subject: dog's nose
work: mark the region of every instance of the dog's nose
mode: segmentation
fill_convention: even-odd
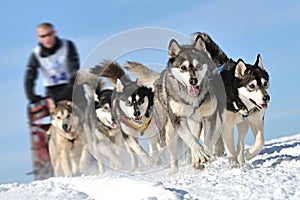
[[[263,98],[263,101],[267,102],[265,101],[270,101],[270,96],[269,95],[265,95]]]
[[[195,86],[198,82],[197,78],[190,78],[189,83],[194,86],[194,84]]]
[[[68,129],[68,125],[67,124],[63,124],[62,126],[63,130],[67,132]]]
[[[137,111],[132,114],[136,117],[139,117],[141,113],[139,112],[141,111]]]

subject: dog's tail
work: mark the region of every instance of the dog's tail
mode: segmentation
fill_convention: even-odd
[[[117,83],[117,79],[122,79],[122,81],[130,81],[130,78],[126,75],[124,70],[122,68],[117,62],[109,60],[104,60],[103,62],[91,69],[92,73],[96,74],[96,75],[108,78],[110,82],[114,85]]]
[[[199,32],[197,32],[193,34],[193,41],[194,43],[200,38],[204,41],[207,51],[210,53],[211,57],[217,66],[221,66],[223,64],[227,61],[229,60],[227,56],[223,51],[211,38],[208,34]]]
[[[144,65],[140,63],[134,62],[130,62],[128,61],[125,65],[125,69],[126,69],[132,73],[137,79],[137,82],[138,86],[145,86],[150,87],[154,89],[154,83],[160,76],[160,74],[150,69]]]
[[[79,85],[86,85],[87,87],[87,92],[90,98],[94,99],[94,96],[95,92],[100,91],[104,88],[104,83],[100,77],[93,73],[92,74],[90,69],[82,69],[77,72],[76,83]]]

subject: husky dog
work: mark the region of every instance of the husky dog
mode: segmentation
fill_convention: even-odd
[[[225,86],[227,99],[226,120],[224,126],[223,138],[224,140],[229,162],[234,167],[238,163],[241,167],[245,162],[245,158],[249,160],[257,155],[262,149],[264,145],[264,114],[270,100],[270,97],[268,93],[269,81],[269,76],[267,72],[264,68],[260,54],[258,54],[254,65],[246,64],[241,58],[236,62],[231,59],[229,59],[216,43],[210,38],[210,36],[204,33],[196,33],[194,37],[201,37],[205,42],[207,48],[216,64],[220,65],[219,70]],[[244,153],[244,139],[249,127],[250,126],[255,138],[255,144]],[[234,146],[234,127],[236,124],[238,131],[238,135],[237,150]]]
[[[78,129],[82,130],[83,134],[80,135],[89,153],[97,160],[99,172],[102,173],[105,171],[104,164],[106,160],[109,160],[110,166],[114,169],[120,169],[123,165],[119,158],[114,151],[112,142],[109,137],[118,132],[117,126],[112,117],[110,109],[110,101],[111,95],[108,90],[103,90],[104,84],[101,79],[97,76],[93,74],[88,70],[79,70],[77,78],[76,83],[84,85],[87,89],[88,103],[87,108],[81,109],[76,109],[76,119]],[[95,94],[97,94],[97,98],[95,98]],[[82,167],[87,169],[87,166]]]
[[[97,98],[95,102],[95,106],[96,114],[98,121],[99,127],[101,131],[102,132],[114,142],[114,138],[119,131],[118,127],[114,120],[112,116],[111,102],[112,94],[113,91],[109,89],[105,89],[100,91],[96,89]]]
[[[102,76],[110,79],[115,86],[112,98],[112,105],[113,117],[121,130],[127,150],[130,152],[131,160],[131,170],[136,170],[138,164],[135,154],[138,154],[146,168],[147,167],[151,167],[155,164],[160,164],[161,160],[157,154],[158,150],[157,146],[159,141],[157,129],[152,118],[153,92],[148,87],[138,87],[136,82],[132,82],[118,63],[106,60],[101,65],[94,68],[94,73],[99,74],[99,69],[105,69]],[[149,140],[150,157],[148,154],[139,143],[137,139],[141,136],[147,137]]]
[[[51,163],[53,167],[54,171],[54,176],[70,176],[70,177],[79,175],[80,171],[80,162],[84,159],[82,155],[84,146],[79,136],[78,132],[75,128],[74,122],[72,118],[72,103],[68,101],[61,101],[55,106],[53,101],[50,107],[51,117],[51,125],[48,131],[49,136],[50,134],[49,148]]]
[[[178,163],[177,158],[178,154],[177,134],[191,150],[192,160],[193,166],[198,169],[203,168],[203,164],[212,159],[210,146],[214,145],[221,132],[215,130],[220,129],[221,125],[220,116],[217,115],[218,100],[212,93],[213,90],[211,80],[213,79],[212,74],[216,67],[205,47],[204,42],[200,39],[193,45],[184,45],[180,46],[176,40],[172,39],[169,44],[169,59],[167,68],[159,74],[138,63],[129,62],[126,67],[131,72],[138,78],[138,84],[143,85],[153,85],[155,94],[154,99],[154,107],[156,123],[160,130],[160,134],[162,139],[166,144],[170,154],[171,164],[171,170],[176,171],[178,167]],[[211,139],[206,149],[198,142],[202,123],[204,127],[204,131],[208,131],[206,136]],[[213,123],[209,120],[202,121],[209,118],[215,116],[212,120],[216,120]],[[213,134],[219,133],[217,136]]]

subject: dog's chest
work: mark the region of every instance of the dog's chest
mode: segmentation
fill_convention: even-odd
[[[250,122],[254,123],[258,121],[263,121],[264,115],[264,111],[256,111],[250,114],[248,115],[250,116],[245,117],[246,115],[243,116],[243,114],[239,112],[234,112],[227,110],[226,115],[226,123],[232,124],[232,125],[244,122]]]
[[[179,116],[187,116],[191,115],[194,111],[193,107],[190,105],[186,104],[182,102],[175,101],[174,99],[170,99],[169,104],[170,104],[170,108],[173,113]]]

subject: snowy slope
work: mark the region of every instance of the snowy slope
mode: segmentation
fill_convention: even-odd
[[[20,200],[25,199],[93,199],[145,199],[149,200],[162,199],[270,199],[300,199],[300,134],[292,136],[276,139],[266,142],[265,146],[261,154],[249,162],[247,166],[237,169],[229,169],[226,158],[221,158],[214,162],[206,165],[205,170],[199,171],[195,170],[190,166],[181,167],[178,173],[169,176],[167,169],[152,173],[136,175],[109,173],[97,176],[86,176],[71,178],[52,178],[42,181],[36,181],[26,184],[19,184],[17,183],[0,185],[0,199],[16,199]]]

